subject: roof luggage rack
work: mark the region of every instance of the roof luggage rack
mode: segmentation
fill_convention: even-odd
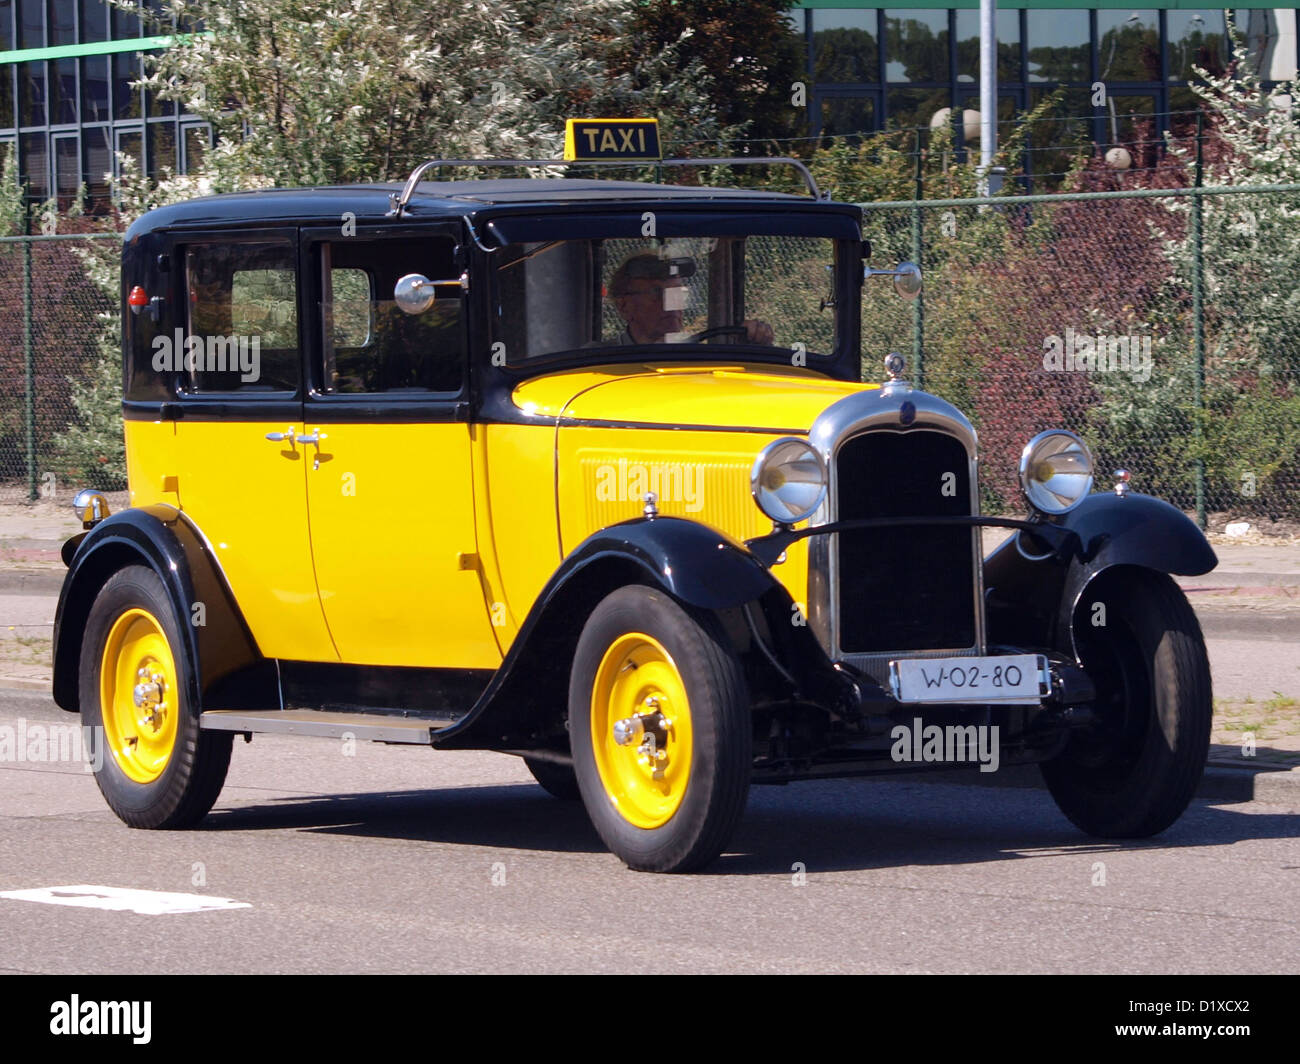
[[[561,159],[438,159],[428,160],[418,165],[407,180],[400,194],[390,194],[390,216],[402,216],[418,184],[425,172],[433,168],[455,166],[500,167],[608,166],[696,166],[785,164],[793,167],[800,173],[813,199],[823,198],[812,174],[801,160],[789,157],[733,157],[729,158],[690,158],[654,160],[594,160],[580,161]]]

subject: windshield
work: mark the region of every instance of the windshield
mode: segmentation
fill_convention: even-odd
[[[693,349],[697,356],[716,346],[770,353],[787,350],[801,357],[831,356],[835,347],[835,315],[832,302],[836,240],[826,237],[778,235],[595,238],[508,244],[499,254],[494,297],[494,351],[507,365],[595,348],[612,352],[642,350],[648,345]]]

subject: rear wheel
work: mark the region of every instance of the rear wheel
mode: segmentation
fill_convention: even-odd
[[[1087,590],[1078,610],[1078,647],[1081,661],[1097,689],[1096,726],[1073,735],[1062,754],[1040,766],[1048,788],[1062,812],[1087,834],[1113,839],[1151,836],[1167,828],[1182,814],[1193,796],[1207,759],[1212,712],[1211,678],[1202,632],[1186,597],[1169,576],[1144,570],[1126,569],[1104,575]]]
[[[570,734],[577,779],[587,811],[604,842],[634,870],[681,873],[701,867],[721,853],[743,812],[750,779],[752,750],[748,696],[741,666],[715,621],[706,614],[689,612],[666,594],[645,586],[628,586],[611,593],[591,614],[577,646],[570,684]]]
[[[231,753],[232,733],[201,731],[186,692],[190,667],[172,605],[160,578],[145,566],[129,566],[112,575],[97,595],[87,619],[80,660],[79,696],[83,726],[88,727],[96,764],[95,778],[109,806],[127,825],[144,828],[182,828],[200,821],[215,803],[225,779]]]

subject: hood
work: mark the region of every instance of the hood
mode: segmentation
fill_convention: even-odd
[[[514,389],[513,402],[526,413],[596,423],[753,430],[806,435],[815,419],[826,407],[845,396],[878,387],[873,385],[833,380],[804,369],[777,370],[716,363],[687,366],[678,363],[665,365],[641,364],[600,367],[562,372],[526,380]]]

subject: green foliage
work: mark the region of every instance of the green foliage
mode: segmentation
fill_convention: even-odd
[[[0,161],[0,236],[18,235],[23,232],[25,216],[25,187],[20,181],[17,169],[16,153],[13,142],[3,145]]]

